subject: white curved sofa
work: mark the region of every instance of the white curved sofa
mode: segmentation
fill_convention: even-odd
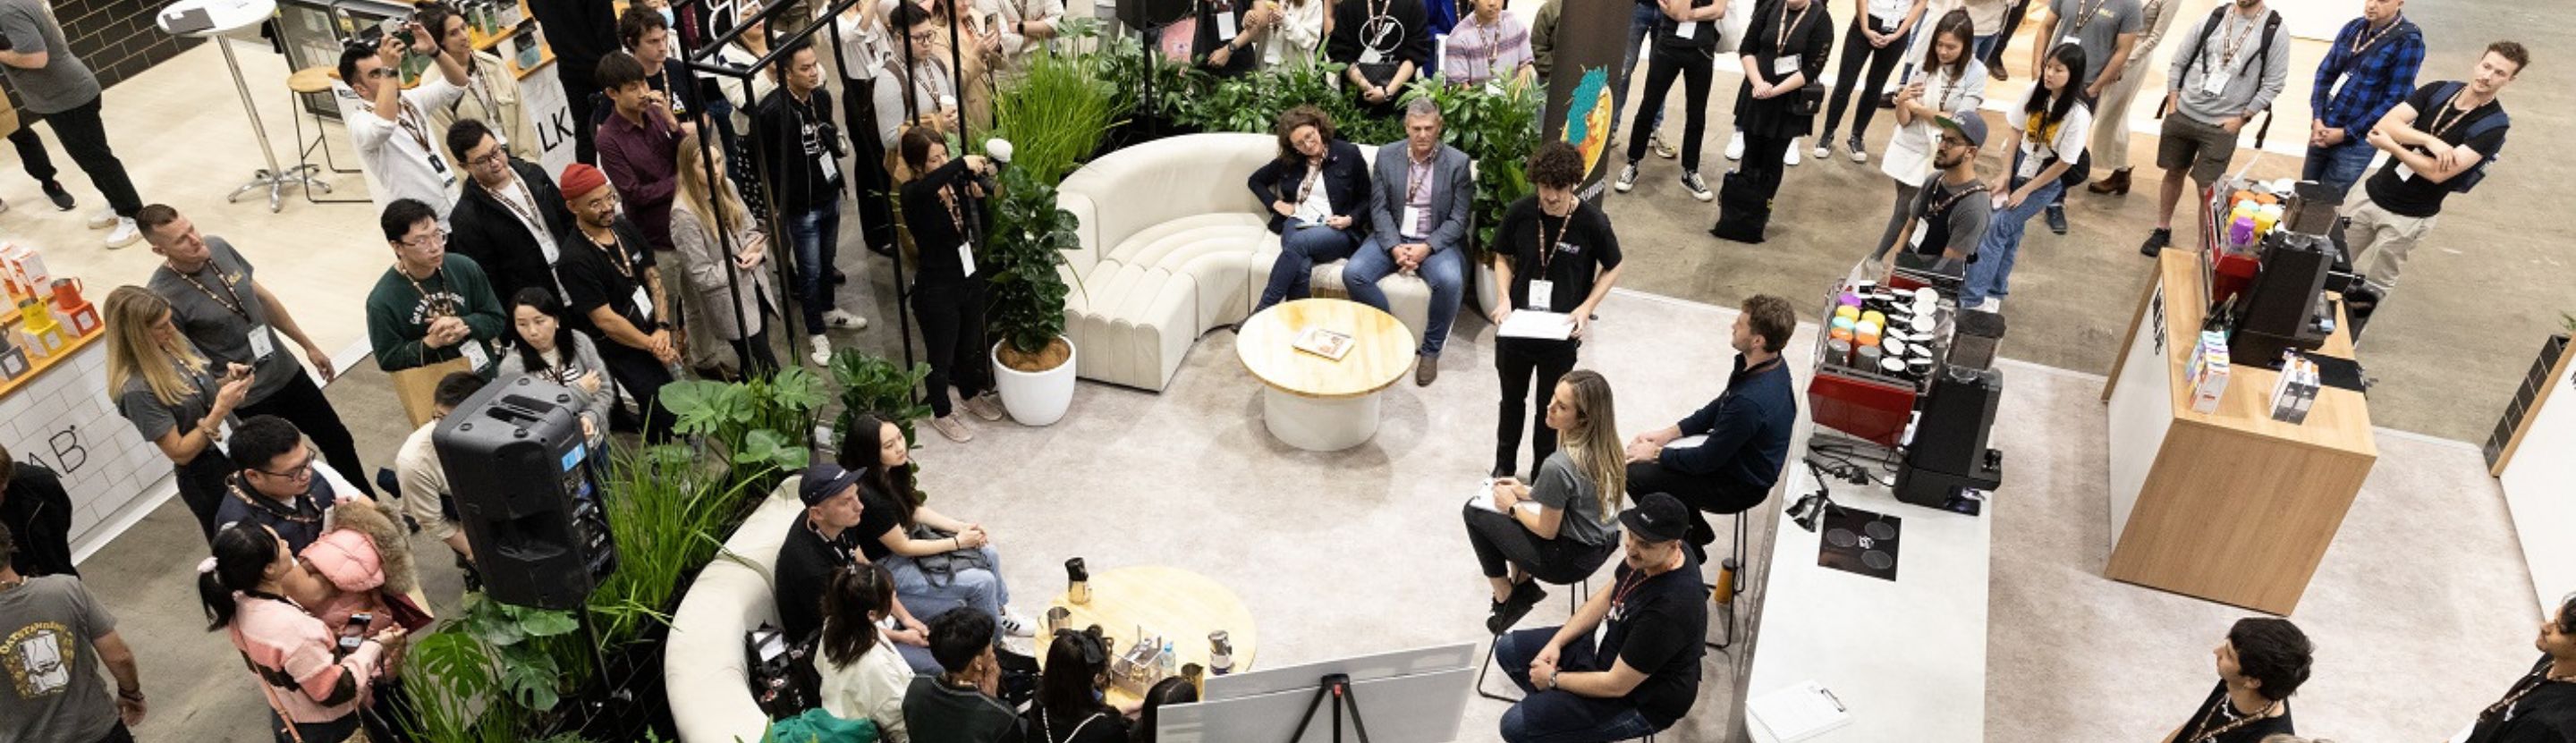
[[[664,676],[666,700],[683,743],[731,743],[760,740],[770,721],[750,693],[744,646],[745,635],[763,623],[777,623],[772,575],[790,523],[805,510],[795,493],[802,478],[790,475],[726,540],[723,552],[703,569],[674,612],[665,651]]]
[[[1156,392],[1166,387],[1199,335],[1244,320],[1269,279],[1281,240],[1266,229],[1268,211],[1245,187],[1250,174],[1278,155],[1277,138],[1259,134],[1221,133],[1177,136],[1126,147],[1083,166],[1059,184],[1058,205],[1076,216],[1081,249],[1066,253],[1065,280],[1077,288],[1067,297],[1067,334],[1079,348],[1077,376]],[[1427,321],[1431,290],[1419,277],[1396,275],[1379,282],[1397,318],[1418,336]],[[1340,290],[1342,262],[1316,266],[1312,283],[1316,290]],[[1373,161],[1376,147],[1361,144],[1364,156]]]

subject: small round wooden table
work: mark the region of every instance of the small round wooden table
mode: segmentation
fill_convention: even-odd
[[[1308,299],[1281,303],[1254,315],[1240,325],[1236,346],[1244,367],[1267,386],[1264,402],[1264,421],[1269,431],[1283,442],[1310,451],[1340,451],[1368,441],[1379,427],[1379,392],[1399,380],[1415,363],[1415,343],[1411,331],[1392,315],[1357,302],[1334,299]],[[1351,335],[1351,348],[1339,361],[1298,349],[1294,343],[1308,328],[1320,328]]]
[[[1159,566],[1135,566],[1092,572],[1089,582],[1091,595],[1088,603],[1076,604],[1060,592],[1049,605],[1070,610],[1069,627],[1077,631],[1096,624],[1115,642],[1114,653],[1123,654],[1136,639],[1139,627],[1172,641],[1179,662],[1209,666],[1211,632],[1227,631],[1232,647],[1232,673],[1250,669],[1258,646],[1258,633],[1250,613],[1235,594],[1210,578],[1183,569]],[[1042,664],[1054,637],[1041,615],[1034,650]],[[1109,702],[1122,706],[1140,701],[1139,696],[1113,684],[1107,695]]]

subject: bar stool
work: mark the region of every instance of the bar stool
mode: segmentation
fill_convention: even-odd
[[[319,113],[307,110],[304,104],[307,95],[331,96],[337,77],[336,71],[326,66],[314,66],[295,71],[288,80],[296,130],[299,170],[320,170],[322,166],[311,164],[309,156],[316,147],[321,148],[329,171],[346,174],[358,174],[360,169],[339,167],[328,143],[328,134]],[[373,199],[337,198],[315,198],[309,186],[304,195],[310,203],[371,203]],[[302,123],[309,116],[315,123],[315,138],[309,142],[304,137]],[[334,189],[326,182],[316,179],[310,185],[332,194]]]
[[[1485,684],[1486,676],[1494,666],[1495,650],[1495,642],[1489,641],[1488,652],[1484,661],[1480,664],[1476,687],[1478,694],[1486,698],[1506,702],[1519,702],[1522,698],[1506,696],[1486,691]],[[1572,591],[1569,596],[1569,616],[1578,611],[1589,596],[1588,577],[1571,584]],[[1492,639],[1497,642],[1501,634],[1494,634]],[[1534,575],[1531,580],[1539,580]]]
[[[1758,503],[1754,508],[1728,515],[1733,522],[1733,541],[1728,556],[1721,564],[1721,570],[1732,573],[1727,595],[1722,598],[1718,597],[1716,585],[1703,584],[1710,590],[1712,601],[1718,604],[1725,617],[1722,640],[1705,642],[1708,649],[1725,650],[1737,641],[1738,600],[1746,592],[1744,570],[1749,558],[1748,529],[1745,513],[1761,508]]]

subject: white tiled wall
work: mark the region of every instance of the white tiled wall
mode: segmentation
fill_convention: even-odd
[[[0,441],[19,462],[38,462],[58,473],[75,506],[70,540],[76,555],[87,556],[175,492],[171,465],[154,444],[144,441],[130,423],[117,414],[106,389],[105,343],[93,342],[78,350],[70,362],[46,370],[32,382],[0,398]]]

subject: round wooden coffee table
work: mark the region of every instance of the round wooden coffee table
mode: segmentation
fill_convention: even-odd
[[[1309,451],[1337,451],[1365,443],[1379,427],[1379,392],[1402,378],[1415,362],[1415,342],[1411,331],[1392,315],[1357,302],[1334,299],[1308,299],[1281,303],[1254,315],[1240,326],[1236,346],[1244,367],[1265,384],[1264,421],[1269,431],[1283,442]],[[1322,328],[1351,336],[1349,351],[1339,361],[1298,349],[1294,343],[1308,328]]]
[[[1187,570],[1160,566],[1135,566],[1092,572],[1089,582],[1090,600],[1078,605],[1060,592],[1049,605],[1070,611],[1067,627],[1078,630],[1097,624],[1114,643],[1113,653],[1123,654],[1136,639],[1139,628],[1172,641],[1180,663],[1209,664],[1211,632],[1226,631],[1232,646],[1232,673],[1250,670],[1258,645],[1258,634],[1250,612],[1235,594],[1210,578]],[[1043,662],[1054,637],[1041,614],[1033,653]],[[1140,701],[1137,695],[1113,684],[1107,695],[1111,703],[1123,705]]]

